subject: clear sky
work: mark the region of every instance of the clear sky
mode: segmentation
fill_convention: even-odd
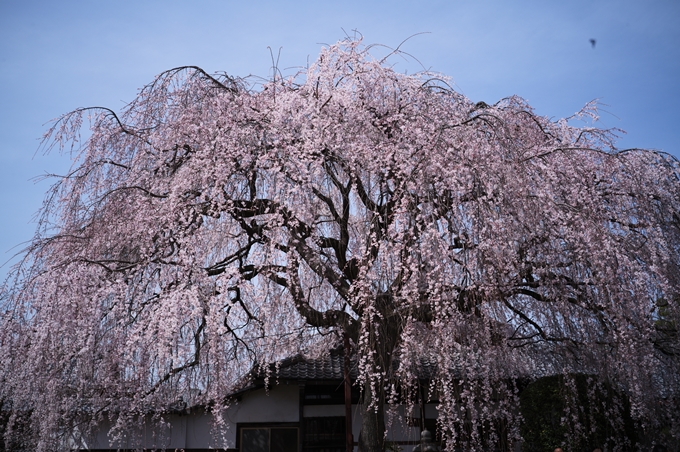
[[[277,54],[281,47],[279,67],[291,71],[314,60],[323,43],[333,43],[358,29],[367,43],[379,43],[394,47],[413,34],[424,32],[401,47],[420,61],[394,59],[396,70],[414,72],[424,67],[451,76],[456,88],[474,101],[492,102],[515,93],[527,99],[539,114],[555,118],[569,116],[594,98],[602,102],[600,126],[622,128],[628,133],[619,140],[619,148],[641,147],[658,149],[680,156],[680,0],[552,0],[344,1],[170,0],[156,1],[0,0],[0,249],[0,262],[7,262],[35,232],[32,220],[51,181],[36,182],[34,178],[47,172],[63,174],[71,164],[67,155],[35,153],[49,120],[80,106],[106,106],[118,111],[136,96],[136,91],[164,70],[183,65],[198,65],[210,72],[223,71],[236,76],[268,76],[272,63],[268,46]],[[0,269],[0,279],[7,273],[8,263]]]

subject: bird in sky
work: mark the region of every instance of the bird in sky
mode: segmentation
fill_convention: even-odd
[[[596,44],[596,40],[591,38],[589,41],[590,41],[592,48],[595,48]]]

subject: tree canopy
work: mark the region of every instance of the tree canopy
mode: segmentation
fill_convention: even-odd
[[[223,74],[211,75],[196,67],[175,68],[156,77],[120,114],[105,108],[78,109],[58,119],[46,135],[46,145],[71,148],[73,171],[57,180],[47,195],[36,235],[3,295],[1,395],[8,409],[27,418],[38,448],[51,449],[65,432],[86,432],[107,416],[114,418],[117,433],[149,408],[160,414],[180,398],[218,410],[254,364],[271,362],[301,350],[314,355],[346,333],[358,355],[359,382],[363,389],[361,450],[381,450],[384,434],[383,406],[407,395],[418,384],[414,367],[424,354],[437,362],[437,373],[430,387],[439,402],[439,425],[448,443],[480,444],[482,429],[494,438],[494,419],[504,418],[512,438],[519,434],[517,381],[552,375],[586,374],[602,380],[629,398],[631,417],[653,423],[671,415],[680,395],[678,328],[680,293],[680,165],[665,153],[636,149],[616,150],[613,133],[578,119],[597,119],[593,103],[571,118],[555,120],[536,115],[523,99],[512,96],[491,104],[471,101],[448,86],[444,76],[427,72],[406,76],[389,65],[396,52],[379,60],[359,41],[345,41],[325,48],[313,64],[289,79],[278,75],[261,84]],[[81,142],[81,129],[88,120],[90,127]],[[621,404],[603,408],[614,414]]]

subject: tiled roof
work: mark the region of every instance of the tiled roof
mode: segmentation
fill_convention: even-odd
[[[285,359],[276,364],[272,364],[270,368],[270,377],[280,380],[342,380],[344,376],[343,366],[344,362],[344,351],[341,346],[330,350],[328,354],[315,358],[309,358],[299,355]],[[423,380],[428,380],[434,377],[437,371],[437,364],[435,360],[428,357],[420,357],[416,372],[417,378]],[[357,376],[357,356],[353,354],[350,359],[350,379],[355,380]],[[264,378],[264,371],[254,373],[260,378]],[[393,366],[395,370],[399,363],[394,362]]]
[[[340,380],[344,379],[344,350],[340,348],[331,349],[327,355],[316,358],[306,358],[301,355],[286,359],[280,362],[277,366],[273,366],[273,370],[279,368],[274,374],[278,379],[303,380]],[[353,381],[357,375],[356,356],[350,357],[350,377]]]
[[[265,383],[266,371],[262,368],[256,368],[245,378],[244,383],[238,391],[232,393],[227,397],[238,397],[242,394],[265,386],[285,381],[301,382],[336,383],[344,380],[344,351],[342,347],[332,348],[325,356],[314,358],[306,357],[300,354],[269,365],[269,382]],[[434,356],[420,358],[415,374],[419,380],[432,380],[437,373],[437,362]],[[350,359],[350,380],[355,381],[357,377],[357,358],[354,353]],[[398,362],[393,362],[393,368],[398,368]],[[453,373],[460,373],[459,369]]]

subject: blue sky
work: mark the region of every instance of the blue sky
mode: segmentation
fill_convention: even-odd
[[[394,47],[413,34],[427,32],[409,40],[402,49],[417,58],[424,67],[451,76],[458,90],[473,100],[491,102],[516,93],[529,101],[539,114],[555,118],[571,115],[592,99],[601,100],[601,127],[619,127],[627,132],[619,142],[619,148],[640,147],[659,149],[680,157],[680,4],[677,0],[511,1],[507,0],[389,1],[225,1],[209,0],[179,1],[94,1],[0,0],[0,262],[7,263],[0,271],[3,280],[13,256],[34,233],[33,215],[38,211],[50,182],[32,180],[45,173],[64,173],[71,164],[67,155],[35,153],[49,120],[80,106],[105,106],[118,110],[135,97],[136,91],[163,70],[182,65],[198,65],[210,72],[223,71],[238,76],[270,74],[271,60],[268,45],[276,54],[281,47],[279,67],[291,71],[314,60],[323,43],[332,43],[359,29],[366,43],[379,43]],[[416,61],[394,59],[396,70],[413,72],[422,68]]]

